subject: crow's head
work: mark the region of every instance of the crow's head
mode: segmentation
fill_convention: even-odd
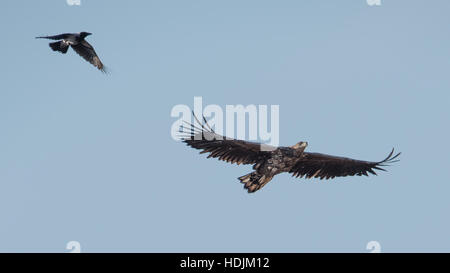
[[[92,34],[93,33],[85,32],[80,32],[80,33],[81,38],[84,38]]]

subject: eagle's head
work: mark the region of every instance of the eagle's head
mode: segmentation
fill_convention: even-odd
[[[305,142],[301,141],[302,142],[299,142],[296,144],[290,147],[296,150],[300,150],[299,149],[303,150],[307,147],[308,143],[309,142]]]

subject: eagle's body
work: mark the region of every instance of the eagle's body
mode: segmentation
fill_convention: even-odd
[[[274,150],[269,153],[265,153],[266,157],[255,164],[254,163],[253,169],[256,171],[239,178],[240,181],[245,184],[245,188],[250,192],[253,192],[261,188],[266,184],[271,181],[274,176],[281,173],[285,172],[289,172],[292,168],[302,156],[304,149],[306,145],[296,149],[289,147],[280,147]]]
[[[186,135],[182,136],[182,140],[189,146],[202,150],[201,153],[209,153],[208,158],[213,157],[230,163],[245,164],[253,164],[253,172],[239,178],[249,193],[255,192],[265,186],[275,175],[285,172],[290,173],[294,176],[298,177],[327,179],[346,176],[363,175],[368,176],[368,172],[376,175],[374,169],[386,171],[380,166],[385,166],[389,163],[393,163],[400,153],[393,156],[393,150],[384,160],[377,162],[364,161],[341,157],[332,156],[318,153],[310,153],[304,151],[307,146],[307,142],[301,142],[289,147],[279,147],[277,148],[252,142],[227,138],[217,134],[211,129],[205,121],[207,128],[202,123],[200,128],[190,124],[190,131],[184,131]]]
[[[55,40],[60,40],[56,42],[49,43],[50,48],[54,51],[61,52],[63,54],[67,53],[69,46],[78,54],[87,61],[89,62],[103,72],[106,72],[105,68],[103,64],[100,60],[92,45],[91,45],[84,39],[88,36],[92,34],[84,31],[79,33],[67,33],[51,36],[41,36],[35,38],[41,38]]]

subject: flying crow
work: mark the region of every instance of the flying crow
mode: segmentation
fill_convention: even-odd
[[[70,46],[74,49],[74,51],[86,60],[103,72],[106,73],[105,67],[97,55],[94,49],[84,38],[92,34],[84,31],[79,33],[68,33],[52,36],[41,36],[35,38],[42,38],[54,40],[58,40],[60,41],[49,43],[49,45],[53,51],[58,51],[65,54]]]
[[[203,117],[204,123],[201,122],[196,118],[197,123],[202,127],[188,123],[188,127],[182,126],[180,136],[182,141],[193,148],[201,150],[201,153],[209,153],[208,158],[214,158],[231,163],[244,164],[252,164],[254,171],[246,175],[239,178],[245,189],[252,193],[260,189],[270,182],[275,175],[285,172],[290,173],[296,177],[328,179],[338,177],[361,175],[368,176],[368,173],[376,175],[375,170],[387,171],[382,167],[398,161],[396,159],[401,153],[394,154],[394,148],[384,160],[376,162],[358,160],[342,157],[333,156],[325,154],[304,152],[308,142],[301,142],[289,147],[275,147],[262,144],[224,137],[214,132]]]

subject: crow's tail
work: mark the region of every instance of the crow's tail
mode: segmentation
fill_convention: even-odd
[[[62,41],[58,41],[58,42],[49,43],[49,45],[52,49],[54,51],[58,51],[64,54],[68,52],[67,51],[69,47],[70,46]]]

